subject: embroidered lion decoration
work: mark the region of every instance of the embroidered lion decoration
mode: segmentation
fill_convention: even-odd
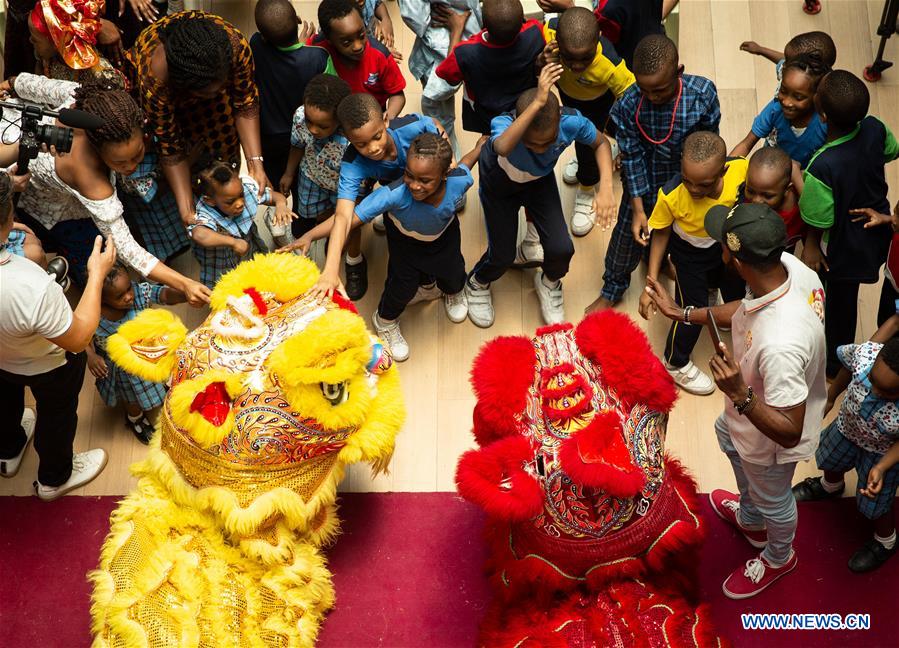
[[[313,646],[323,617],[334,601],[333,586],[320,549],[337,535],[336,490],[348,464],[367,460],[376,472],[387,468],[404,415],[399,379],[388,353],[369,332],[351,304],[338,297],[321,305],[307,295],[319,276],[313,263],[296,255],[258,255],[222,277],[212,293],[210,317],[190,334],[174,314],[160,309],[144,311],[107,341],[112,360],[143,379],[171,382],[147,458],[131,467],[140,483],[112,515],[110,532],[102,548],[99,569],[89,574],[94,586],[92,609],[94,646],[206,647],[241,646]]]
[[[479,448],[465,453],[459,461],[456,478],[460,495],[487,511],[486,535],[490,551],[487,570],[495,597],[481,626],[481,647],[611,647],[714,646],[722,643],[711,625],[708,608],[698,604],[696,567],[703,530],[697,510],[695,484],[678,462],[664,454],[667,415],[677,398],[673,381],[654,355],[643,333],[624,315],[609,311],[588,316],[576,328],[567,323],[539,329],[534,337],[501,337],[487,343],[473,363],[472,381],[477,398],[473,431]]]

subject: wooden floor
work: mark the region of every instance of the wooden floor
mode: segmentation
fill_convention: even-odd
[[[474,401],[468,382],[469,365],[481,344],[501,334],[530,334],[541,322],[530,271],[511,271],[492,287],[497,314],[495,327],[484,331],[467,322],[452,325],[438,302],[410,307],[401,322],[411,349],[411,358],[400,367],[409,419],[399,438],[389,474],[372,480],[365,465],[351,470],[342,488],[348,491],[421,491],[452,490],[455,465],[459,454],[473,445],[469,425]],[[803,14],[800,0],[681,0],[679,20],[680,50],[687,72],[711,77],[718,85],[723,117],[721,132],[730,148],[746,134],[758,109],[771,100],[776,84],[773,64],[738,51],[743,40],[753,40],[780,50],[792,34],[819,29],[832,34],[838,47],[837,67],[859,74],[876,51],[872,40],[884,3],[864,0],[824,0],[824,11],[816,17]],[[668,449],[683,460],[696,476],[702,490],[735,485],[730,466],[718,448],[712,425],[724,405],[721,393],[700,398],[682,393],[668,425]],[[134,484],[127,467],[146,452],[123,425],[124,412],[105,408],[89,375],[82,390],[76,450],[103,446],[111,457],[105,472],[76,495],[113,495],[126,493]],[[576,322],[600,289],[604,254],[610,234],[597,230],[575,242],[577,252],[564,283],[567,316]],[[871,110],[899,134],[899,68],[887,72],[879,84],[869,85],[872,95]],[[384,277],[385,239],[368,231],[364,243],[370,270],[370,289],[359,310],[367,318],[377,303]],[[473,189],[462,222],[463,251],[470,267],[487,246],[479,203]],[[643,275],[639,269],[621,307],[645,329],[658,352],[663,346],[668,323],[658,318],[646,323],[637,314],[636,306]],[[253,0],[205,3],[205,8],[225,16],[248,34],[252,33]],[[37,460],[30,450],[19,474],[14,480],[0,480],[0,494],[31,495]],[[864,287],[858,340],[868,336],[874,331],[878,286]],[[402,52],[410,52],[414,36],[400,21],[397,3],[387,1]],[[420,85],[409,77],[407,111],[419,110]],[[899,163],[888,166],[892,203],[899,199]],[[189,327],[197,325],[205,314],[183,306],[176,309]],[[704,336],[693,355],[698,364],[706,367],[711,347]],[[315,2],[296,2],[301,17],[315,20]],[[573,207],[574,191],[563,186],[562,199],[567,214]],[[894,38],[887,48],[887,59],[899,60],[899,38]],[[197,271],[194,260],[182,257],[176,264],[180,270]],[[797,479],[816,472],[812,462],[799,465]],[[473,144],[474,136],[463,134],[463,151]]]

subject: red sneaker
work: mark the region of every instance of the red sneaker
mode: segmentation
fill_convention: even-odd
[[[795,550],[788,561],[780,567],[774,567],[769,564],[760,556],[747,561],[744,566],[737,569],[725,580],[722,586],[723,593],[730,599],[742,599],[749,598],[759,593],[795,568],[798,562]]]
[[[753,547],[760,549],[767,545],[767,533],[766,529],[756,530],[744,527],[739,521],[738,514],[740,506],[739,495],[720,489],[715,489],[709,495],[710,504],[717,515],[739,531]]]

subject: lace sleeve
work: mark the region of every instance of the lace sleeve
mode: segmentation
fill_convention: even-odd
[[[76,82],[52,79],[44,76],[27,73],[20,73],[15,79],[14,89],[17,96],[24,100],[48,105],[56,108],[69,106],[74,100],[74,92],[81,85]]]
[[[143,276],[147,276],[155,267],[159,261],[136,242],[123,217],[123,207],[115,191],[110,197],[102,200],[91,200],[79,194],[75,194],[79,201],[85,206],[102,235],[112,239],[116,247],[117,255],[122,261],[136,270]]]

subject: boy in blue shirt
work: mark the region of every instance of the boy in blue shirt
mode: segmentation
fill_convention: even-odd
[[[400,330],[398,318],[417,294],[421,275],[435,277],[437,289],[442,292],[447,316],[454,323],[463,322],[467,314],[467,304],[463,288],[466,280],[465,263],[461,251],[461,237],[457,211],[473,181],[470,169],[476,163],[486,136],[480,138],[474,149],[463,157],[458,167],[450,169],[453,157],[451,145],[443,136],[432,133],[424,133],[413,140],[408,149],[404,176],[370,194],[355,209],[355,217],[342,232],[344,239],[350,228],[358,227],[386,212],[385,223],[389,255],[387,276],[383,293],[377,310],[371,318],[378,334],[387,344],[394,359],[403,362],[409,357],[409,347]],[[330,219],[301,238],[298,247],[307,250],[313,241],[332,233],[331,247],[336,247],[334,219]]]
[[[337,117],[344,135],[351,142],[340,165],[335,212],[335,223],[339,224],[330,243],[326,263],[319,282],[321,291],[330,295],[340,283],[339,276],[340,257],[345,241],[340,235],[348,233],[356,202],[370,193],[375,181],[385,186],[402,177],[406,166],[406,153],[412,141],[418,136],[427,132],[443,136],[443,130],[436,121],[429,117],[414,113],[393,119],[389,125],[384,121],[382,107],[376,98],[366,93],[354,93],[343,99],[337,107]],[[355,302],[363,297],[368,287],[367,266],[363,254],[354,259],[347,254],[345,262],[347,296]],[[299,245],[295,243],[281,249],[285,251],[298,249]]]
[[[574,142],[588,145],[594,150],[601,177],[594,199],[594,212],[597,217],[609,222],[615,212],[612,191],[612,161],[609,143],[590,121],[574,109],[562,108],[551,89],[562,74],[562,65],[549,63],[540,73],[537,88],[525,91],[516,102],[516,115],[503,114],[491,121],[491,137],[480,156],[479,189],[488,236],[488,248],[470,275],[466,287],[470,318],[475,325],[485,328],[492,325],[495,317],[489,285],[500,278],[515,260],[519,209],[523,207],[528,211],[537,230],[544,250],[542,272],[536,273],[534,281],[544,320],[549,324],[565,321],[561,279],[566,275],[574,250],[562,210],[554,169],[561,153]]]

